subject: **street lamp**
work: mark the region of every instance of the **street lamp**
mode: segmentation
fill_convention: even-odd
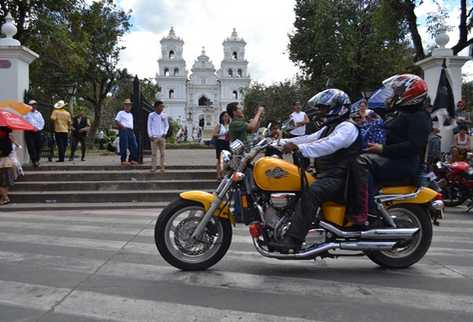
[[[77,91],[77,87],[76,84],[75,84],[68,88],[68,93],[70,97],[70,104],[69,102],[70,107],[70,111],[71,115],[74,115],[74,110],[75,96]]]

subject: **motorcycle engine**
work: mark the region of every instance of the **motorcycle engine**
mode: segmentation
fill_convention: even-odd
[[[270,195],[269,203],[267,207],[264,212],[264,219],[267,226],[271,227],[273,232],[276,239],[280,239],[288,228],[289,221],[288,220],[291,214],[288,208],[291,199],[295,197],[295,194],[289,193],[276,193]]]

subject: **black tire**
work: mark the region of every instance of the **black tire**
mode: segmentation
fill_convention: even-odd
[[[401,257],[397,257],[389,256],[389,252],[385,251],[374,251],[366,253],[370,260],[383,267],[400,269],[401,268],[406,268],[421,260],[430,247],[433,233],[432,224],[430,217],[426,209],[422,206],[410,204],[401,204],[392,207],[387,211],[393,211],[396,209],[403,209],[408,211],[417,218],[421,229],[421,234],[420,242],[415,247],[412,252],[405,256]]]
[[[447,207],[456,207],[461,205],[465,202],[467,198],[461,190],[458,190],[454,187],[446,187],[448,188],[442,190],[443,194],[444,198],[443,197],[444,205]]]
[[[214,247],[218,247],[217,251],[209,258],[201,262],[194,262],[184,261],[176,257],[170,250],[166,242],[166,228],[170,219],[178,212],[186,208],[195,207],[200,207],[203,211],[204,207],[200,203],[179,199],[165,207],[158,217],[155,227],[155,242],[158,250],[162,257],[171,265],[182,270],[190,271],[205,270],[214,265],[222,259],[230,246],[232,238],[232,228],[229,221],[221,218],[214,217],[214,221],[217,225],[221,225],[222,235],[221,243]]]

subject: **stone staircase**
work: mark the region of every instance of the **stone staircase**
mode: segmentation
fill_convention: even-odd
[[[62,166],[46,165],[37,169],[25,168],[25,176],[19,179],[11,190],[10,197],[12,203],[1,207],[0,211],[9,211],[32,210],[49,208],[56,209],[92,209],[102,208],[109,209],[161,207],[177,197],[180,192],[190,190],[196,190],[213,191],[217,186],[214,167],[209,165],[191,165],[169,166],[164,174],[159,172],[151,173],[148,166],[124,167],[110,165],[106,166],[92,165],[83,166],[79,165],[69,166]]]

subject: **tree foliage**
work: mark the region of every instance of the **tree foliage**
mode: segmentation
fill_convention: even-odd
[[[120,39],[130,28],[130,14],[125,12],[118,7],[113,0],[95,1],[89,4],[83,0],[5,0],[0,2],[0,17],[4,17],[10,11],[17,22],[18,33],[16,38],[39,54],[40,58],[31,65],[30,74],[31,87],[30,95],[43,102],[52,103],[59,99],[67,100],[73,92],[81,101],[85,102],[94,113],[95,118],[90,132],[92,136],[100,121],[103,107],[108,94],[120,77],[120,71],[117,66],[120,52],[123,48],[120,44]]]
[[[263,84],[257,83],[252,84],[246,91],[244,100],[245,112],[245,116],[248,120],[253,117],[257,106],[261,105],[265,106],[264,121],[270,121],[283,122],[292,112],[292,104],[296,101],[301,101],[302,105],[305,101],[306,97],[300,83],[296,82],[285,81],[267,86]]]
[[[419,25],[418,18],[415,13],[416,7],[422,4],[423,0],[386,0],[385,5],[394,12],[400,13],[409,30],[416,53],[415,57],[416,61],[425,58],[425,52],[421,37],[418,28]],[[462,50],[473,44],[473,36],[471,33],[473,26],[473,2],[465,0],[455,0],[451,2],[456,3],[460,9],[460,14],[457,27],[458,41],[452,48],[454,54],[458,54]],[[428,31],[435,36],[441,26],[445,21],[445,19],[448,15],[448,11],[444,9],[440,8],[438,12],[428,18],[429,27]]]
[[[331,85],[346,91],[353,97],[359,97],[362,91],[376,88],[385,77],[404,70],[412,64],[412,55],[405,39],[406,29],[402,19],[387,11],[388,7],[381,5],[385,0],[296,0],[295,10],[296,16],[294,33],[290,35],[290,41],[289,45],[290,59],[300,67],[306,80],[305,86],[311,89],[313,93],[324,89],[329,79]]]

